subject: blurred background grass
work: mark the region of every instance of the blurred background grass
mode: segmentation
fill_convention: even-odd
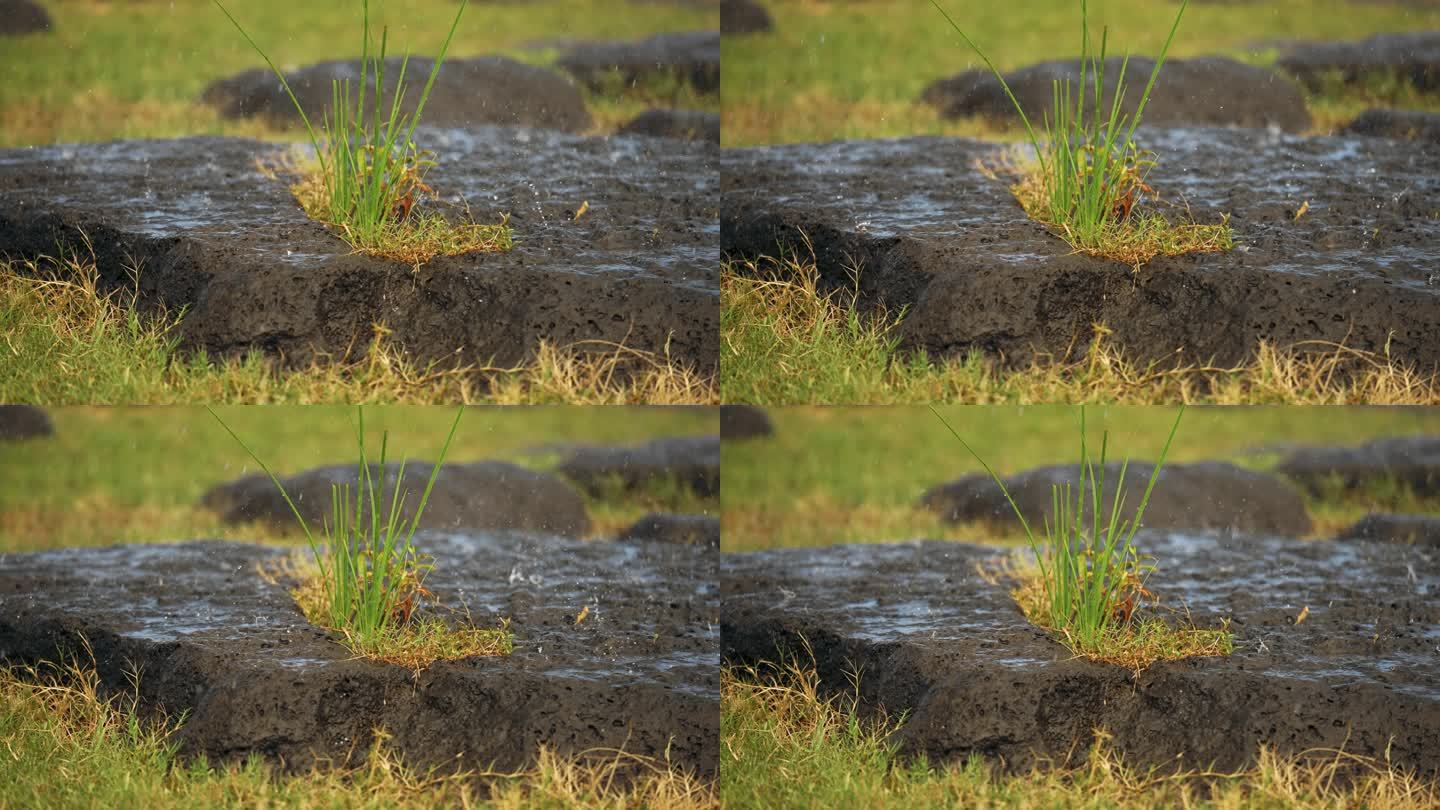
[[[146,541],[174,541],[212,537],[246,540],[303,541],[301,534],[281,535],[259,526],[226,526],[197,500],[210,487],[261,470],[203,407],[75,407],[50,410],[55,432],[51,437],[0,443],[0,552]],[[580,407],[469,407],[462,418],[447,460],[459,463],[497,458],[542,471],[555,468],[567,444],[634,444],[665,436],[717,434],[718,414],[714,408]],[[214,410],[278,475],[287,476],[319,465],[356,463],[356,410],[349,406],[224,406]],[[366,407],[367,442],[374,457],[382,431],[389,431],[389,454],[393,459],[434,460],[445,441],[456,410],[448,407]],[[649,511],[712,512],[718,504],[673,487],[587,499],[595,536],[610,536]]]
[[[927,0],[762,0],[774,19],[774,31],[722,39],[723,146],[735,146],[939,134],[1012,139],[1021,133],[1001,129],[979,118],[943,122],[931,107],[915,103],[925,84],[983,65]],[[1358,39],[1376,33],[1440,28],[1440,6],[1378,0],[1271,0],[1267,2],[1191,2],[1169,54],[1175,59],[1217,54],[1257,65],[1273,64],[1284,41],[1298,39]],[[1080,8],[1076,0],[1012,0],[1004,3],[940,0],[946,10],[1002,71],[1079,55]],[[1155,56],[1171,28],[1179,3],[1150,0],[1090,0],[1089,17],[1093,38],[1108,25],[1110,53]],[[1326,132],[1372,105],[1440,110],[1440,96],[1416,94],[1411,87],[1381,84],[1357,89],[1331,89],[1306,97],[1318,131]]]
[[[209,0],[43,0],[55,23],[50,32],[3,40],[0,65],[0,146],[213,134],[300,140],[304,130],[278,130],[252,120],[226,121],[197,100],[202,89],[212,81],[265,64]],[[496,54],[543,66],[554,61],[565,41],[584,39],[632,40],[656,33],[719,28],[718,5],[662,2],[638,4],[618,0],[529,0],[517,3],[471,2],[464,13],[448,58]],[[359,57],[361,32],[361,1],[297,2],[290,0],[232,0],[226,6],[279,67],[289,69],[320,61]],[[371,3],[372,26],[389,26],[389,49],[395,54],[433,55],[443,42],[456,13],[456,0],[377,0]],[[653,105],[719,110],[718,97],[694,94],[686,85],[645,87],[607,96],[584,91],[598,131],[607,132]]]
[[[722,451],[722,549],[728,551],[928,538],[1007,542],[1023,541],[980,524],[950,526],[915,505],[925,490],[982,469],[926,406],[895,407],[795,407],[769,410],[776,432],[765,439],[725,442]],[[1191,407],[1186,411],[1167,461],[1223,460],[1263,471],[1276,465],[1288,448],[1306,445],[1353,445],[1381,437],[1440,433],[1440,409],[1393,407]],[[1079,409],[1071,406],[941,406],[938,411],[1002,476],[1047,464],[1075,463],[1079,460]],[[1087,433],[1095,443],[1108,430],[1111,459],[1155,460],[1175,419],[1175,407],[1087,406]],[[1419,498],[1407,490],[1384,486],[1358,493],[1306,499],[1318,536],[1328,536],[1371,511],[1440,512],[1440,499]]]

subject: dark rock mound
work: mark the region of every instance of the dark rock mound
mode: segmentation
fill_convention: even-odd
[[[550,70],[499,57],[481,57],[467,60],[447,59],[441,68],[422,115],[422,122],[432,126],[516,125],[578,133],[593,125],[579,89],[564,77]],[[214,106],[227,118],[263,117],[284,125],[301,125],[300,117],[285,90],[269,68],[249,70],[212,83],[202,93],[201,100]],[[286,79],[313,125],[318,126],[332,99],[332,80],[350,81],[353,93],[359,90],[360,60],[322,62],[286,73]],[[413,115],[434,62],[426,57],[412,57],[406,70],[401,112]],[[387,58],[384,110],[390,109],[400,70],[401,57]],[[373,93],[373,74],[367,74],[366,93]],[[373,102],[373,96],[367,96],[367,110]]]
[[[721,0],[720,8],[721,18],[721,34],[726,35],[735,35],[767,32],[773,30],[773,20],[767,9],[755,0]]]
[[[0,0],[0,36],[17,36],[50,31],[53,26],[52,18],[44,8],[31,0]]]
[[[278,562],[287,551],[248,544],[209,542],[9,554],[0,568],[0,664],[33,664],[80,652],[82,634],[94,650],[96,670],[107,689],[130,692],[127,673],[138,669],[140,707],[186,718],[177,740],[183,758],[205,755],[214,765],[257,755],[294,772],[320,764],[359,766],[378,726],[392,734],[387,747],[421,770],[433,767],[504,771],[533,766],[540,745],[574,756],[587,749],[610,748],[671,761],[710,780],[716,776],[718,748],[718,600],[714,589],[715,551],[680,546],[597,543],[533,536],[420,534],[415,542],[438,563],[425,582],[447,609],[488,628],[509,617],[516,642],[512,655],[438,662],[416,675],[401,667],[357,658],[330,635],[306,622],[288,594],[289,582],[266,582],[256,568]],[[574,621],[583,606],[590,607],[584,622]]]
[[[761,408],[749,405],[721,405],[720,410],[720,432],[722,440],[737,440],[768,437],[774,434],[773,424],[767,412]]]
[[[1217,56],[1186,60],[1168,59],[1162,68],[1141,119],[1149,125],[1229,125],[1245,127],[1276,127],[1296,133],[1310,127],[1310,118],[1299,90],[1287,80],[1271,71]],[[945,118],[954,118],[979,115],[1019,123],[1019,117],[999,81],[988,69],[974,69],[932,83],[921,93],[921,100],[937,107]],[[1045,62],[1006,74],[1005,79],[1034,126],[1050,113],[1053,80],[1070,81],[1073,89],[1079,87],[1080,63],[1079,59]],[[1131,57],[1124,78],[1126,89],[1121,108],[1124,115],[1134,114],[1155,63],[1152,58]],[[1123,59],[1113,56],[1105,61],[1105,86],[1102,109],[1109,112]],[[1087,111],[1092,107],[1093,96],[1087,94]],[[1088,94],[1091,80],[1087,67],[1086,85]]]
[[[905,313],[895,334],[903,352],[926,351],[930,358],[961,359],[975,351],[1014,369],[1039,358],[1074,359],[1089,350],[1097,322],[1111,328],[1107,344],[1134,361],[1164,366],[1212,364],[1228,367],[1253,360],[1261,341],[1298,352],[1329,351],[1319,340],[1381,355],[1429,374],[1440,362],[1440,218],[1440,152],[1386,139],[1291,136],[1244,129],[1141,129],[1135,135],[1141,147],[1156,152],[1160,162],[1146,180],[1173,204],[1183,200],[1199,222],[1218,223],[1226,212],[1238,246],[1233,251],[1156,259],[1135,271],[1123,264],[1086,257],[1025,215],[1002,180],[992,180],[974,168],[975,161],[995,161],[1008,148],[963,138],[918,138],[726,149],[722,155],[721,249],[732,258],[813,254],[822,292],[856,290],[853,268],[860,267],[857,304],[862,312]],[[1310,209],[1297,220],[1294,214],[1307,199]]]
[[[1378,440],[1356,447],[1336,447],[1302,448],[1292,453],[1277,465],[1276,470],[1316,493],[1322,493],[1333,483],[1345,490],[1362,488],[1372,484],[1394,481],[1423,496],[1440,494],[1440,436],[1411,436]]]
[[[1301,494],[1280,478],[1222,462],[1201,462],[1189,464],[1166,464],[1161,471],[1143,517],[1143,526],[1153,529],[1220,529],[1249,534],[1305,535],[1312,528]],[[922,495],[921,504],[951,522],[985,521],[1019,527],[1019,522],[1003,494],[988,474],[979,472],[936,487]],[[1052,487],[1070,485],[1073,494],[1079,494],[1080,476],[1077,464],[1041,467],[1005,478],[1005,484],[1033,529],[1039,531],[1044,524],[1041,515],[1052,522]],[[1155,466],[1145,462],[1130,462],[1123,482],[1127,513],[1133,515]],[[1104,467],[1105,487],[1101,498],[1107,509],[1114,496],[1116,482],[1120,481],[1121,462],[1109,462]]]
[[[973,753],[1020,773],[1042,763],[1081,764],[1099,727],[1111,733],[1111,745],[1131,766],[1228,771],[1254,764],[1261,745],[1292,755],[1317,747],[1388,760],[1433,780],[1440,772],[1440,655],[1432,631],[1440,622],[1440,558],[1432,548],[1258,538],[1228,543],[1169,532],[1142,532],[1136,541],[1142,552],[1163,561],[1146,585],[1201,627],[1217,627],[1228,617],[1236,641],[1232,655],[1154,664],[1136,676],[1120,667],[1083,660],[1026,621],[1011,599],[1007,582],[986,581],[975,569],[1002,559],[1006,550],[951,542],[853,545],[722,555],[722,658],[731,664],[756,665],[803,653],[807,642],[824,689],[829,694],[856,695],[851,676],[858,671],[860,707],[907,719],[895,736],[904,754],[927,756],[932,764],[964,761]],[[1308,617],[1297,625],[1294,618],[1308,606]]]
[[[668,109],[652,109],[644,112],[621,127],[618,132],[623,134],[670,138],[693,141],[700,140],[718,144],[720,140],[721,119],[719,114],[705,111]]]
[[[1338,540],[1358,540],[1428,546],[1440,550],[1440,518],[1433,515],[1420,515],[1373,513],[1366,516],[1338,536]]]
[[[1342,134],[1424,141],[1440,145],[1440,114],[1417,111],[1385,109],[1368,109],[1342,129]]]
[[[573,487],[553,475],[532,471],[506,462],[486,461],[465,464],[446,463],[437,478],[419,525],[426,529],[508,530],[528,531],[578,538],[589,533],[591,526],[582,496]],[[222,514],[223,521],[233,524],[260,520],[280,529],[294,526],[295,517],[272,481],[265,474],[255,474],[213,488],[202,496],[201,504]],[[287,492],[316,532],[331,516],[331,486],[336,484],[349,486],[353,496],[360,492],[357,464],[324,466],[281,479]],[[428,463],[412,461],[405,464],[402,494],[407,498],[404,519],[411,519],[434,466]],[[388,504],[394,490],[399,463],[385,464],[382,503]],[[382,474],[379,465],[371,464],[371,475],[378,480]]]
[[[288,147],[248,139],[207,137],[0,150],[0,254],[34,260],[66,248],[84,257],[92,244],[102,291],[134,294],[141,310],[186,314],[176,332],[182,350],[230,358],[256,349],[292,368],[318,360],[354,360],[367,350],[378,322],[390,328],[386,344],[417,362],[507,368],[534,360],[542,341],[579,352],[613,352],[616,344],[662,356],[710,377],[718,370],[719,264],[715,227],[719,193],[718,150],[709,144],[622,137],[579,137],[541,130],[493,127],[462,130],[421,127],[415,139],[440,157],[426,181],[447,198],[461,197],[477,222],[498,222],[508,213],[517,243],[513,251],[438,258],[420,267],[364,256],[301,211],[284,181],[263,175],[256,160],[276,160]],[[136,281],[130,269],[136,261],[144,268]],[[589,210],[577,220],[573,214],[587,201]]]
[[[1376,72],[1389,73],[1408,80],[1421,90],[1440,88],[1440,31],[1377,34],[1360,41],[1303,43],[1291,49],[1277,59],[1277,65],[1293,74],[1313,89],[1321,88],[1327,74],[1338,75],[1341,81],[1348,83],[1360,82],[1368,75]]]
[[[622,532],[618,539],[624,541],[642,541],[719,548],[721,533],[721,525],[719,520],[711,516],[662,513],[649,513]]]
[[[627,491],[671,483],[702,496],[718,495],[720,483],[720,440],[718,436],[661,438],[635,447],[598,447],[580,448],[569,455],[557,468],[557,472],[571,479],[591,494],[602,495],[616,490]]]
[[[53,435],[53,425],[47,412],[39,407],[27,405],[0,405],[0,441],[16,441]]]
[[[558,59],[557,65],[569,72],[586,85],[599,92],[606,91],[617,79],[624,87],[666,77],[687,83],[700,92],[718,92],[720,83],[720,33],[716,31],[693,31],[659,34],[635,42],[589,42],[578,44]]]

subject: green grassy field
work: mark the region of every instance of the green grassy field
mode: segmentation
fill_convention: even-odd
[[[728,551],[941,537],[977,541],[1022,539],[995,535],[985,526],[949,526],[914,505],[926,489],[982,469],[925,406],[899,407],[800,407],[770,410],[776,434],[768,439],[725,443],[723,448],[722,547]],[[1285,445],[1356,444],[1376,438],[1440,432],[1440,409],[1269,407],[1194,407],[1187,409],[1168,461],[1226,460],[1258,470],[1275,466]],[[1064,406],[946,406],[939,411],[1002,476],[1040,465],[1076,463],[1079,457],[1077,408]],[[1092,441],[1108,429],[1112,459],[1155,460],[1165,440],[1176,410],[1163,407],[1089,406],[1085,412]],[[1440,499],[1420,499],[1407,492],[1381,486],[1357,497],[1309,499],[1317,536],[1341,528],[1376,508],[1440,513]]]
[[[980,120],[943,121],[929,108],[915,101],[929,82],[982,65],[928,2],[774,0],[766,4],[776,22],[773,32],[724,39],[722,44],[724,128],[721,142],[727,146],[940,134],[1012,138],[1018,136]],[[1256,64],[1273,64],[1277,54],[1276,41],[1292,39],[1357,39],[1373,33],[1440,28],[1440,8],[1394,3],[1339,3],[1328,0],[1278,0],[1265,3],[1190,3],[1170,54],[1173,59],[1217,54]],[[1079,4],[1070,0],[1019,0],[1005,4],[941,3],[1003,72],[1050,59],[1079,56]],[[1147,0],[1095,0],[1088,5],[1093,36],[1108,25],[1111,52],[1154,55],[1165,41],[1178,3]],[[1440,96],[1415,94],[1412,88],[1381,85],[1358,91],[1328,91],[1308,98],[1317,131],[1327,131],[1377,101],[1440,110]]]

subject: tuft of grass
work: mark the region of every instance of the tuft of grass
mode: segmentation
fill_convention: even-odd
[[[320,167],[292,189],[307,214],[338,229],[346,241],[361,252],[418,265],[438,255],[450,255],[483,250],[508,250],[512,245],[509,225],[451,225],[440,212],[414,213],[415,206],[431,189],[424,181],[424,172],[436,164],[431,154],[420,150],[412,138],[469,0],[462,0],[423,88],[414,115],[401,114],[409,55],[403,58],[388,112],[383,109],[388,28],[382,28],[378,49],[373,50],[368,0],[362,0],[362,42],[358,91],[352,95],[349,79],[332,81],[332,100],[318,134],[284,75],[219,0],[212,0],[275,74],[301,118]],[[373,95],[367,117],[367,78],[371,79]]]
[[[1087,2],[1081,0],[1081,43],[1079,88],[1073,93],[1069,80],[1052,82],[1052,105],[1043,122],[1044,137],[1037,135],[1032,123],[1001,73],[936,0],[930,2],[994,74],[1017,111],[1039,165],[1012,189],[1028,215],[1054,228],[1077,250],[1126,262],[1136,269],[1154,256],[1228,249],[1234,245],[1227,221],[1217,226],[1202,226],[1191,223],[1173,225],[1159,212],[1136,213],[1135,209],[1155,190],[1145,183],[1145,175],[1155,164],[1155,157],[1140,150],[1133,137],[1189,1],[1183,0],[1132,117],[1121,114],[1129,56],[1124,57],[1108,114],[1102,107],[1108,29],[1103,27],[1098,52],[1091,54]],[[1087,93],[1092,97],[1093,108],[1086,112]]]
[[[978,350],[957,358],[933,358],[923,351],[901,350],[898,329],[903,316],[878,307],[864,312],[850,287],[828,288],[813,259],[764,257],[721,264],[721,395],[725,401],[769,405],[810,404],[891,404],[953,401],[974,404],[1108,402],[1132,404],[1206,403],[1217,404],[1440,404],[1440,372],[1424,373],[1383,353],[1367,352],[1339,343],[1306,340],[1286,347],[1262,341],[1251,358],[1234,366],[1174,360],[1138,361],[1110,341],[1111,329],[1096,323],[1089,346],[1060,357],[1042,355],[1017,368]]]

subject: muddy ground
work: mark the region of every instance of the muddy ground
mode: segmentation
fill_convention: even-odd
[[[1022,771],[1044,758],[1061,764],[1084,757],[1096,727],[1107,728],[1120,755],[1140,766],[1234,769],[1254,762],[1259,744],[1291,754],[1321,746],[1389,760],[1434,778],[1440,770],[1440,554],[1432,548],[1373,543],[1304,541],[1144,531],[1135,542],[1161,566],[1148,583],[1170,609],[1189,611],[1198,627],[1216,627],[1228,617],[1237,648],[1231,656],[1155,664],[1136,676],[1123,668],[1078,659],[1022,616],[1003,583],[990,583],[977,574],[976,564],[992,565],[1010,552],[995,547],[936,541],[797,549],[722,555],[722,657],[729,664],[756,664],[801,652],[803,637],[813,650],[816,669],[830,693],[855,694],[848,674],[859,668],[861,708],[907,719],[895,734],[905,754],[925,754],[933,762],[962,762],[973,753]]]
[[[1440,364],[1440,174],[1440,150],[1382,138],[1296,137],[1276,132],[1211,128],[1145,129],[1137,131],[1137,142],[1160,157],[1148,180],[1169,202],[1187,205],[1199,222],[1217,222],[1228,212],[1238,246],[1230,252],[1157,259],[1139,269],[1081,255],[1024,214],[1002,180],[990,180],[974,167],[977,160],[994,161],[1006,147],[969,139],[919,138],[792,145],[726,151],[722,159],[721,248],[730,257],[808,255],[800,234],[811,238],[819,271],[829,288],[852,289],[850,268],[858,262],[861,309],[906,312],[898,331],[903,347],[952,358],[977,349],[1018,366],[1042,353],[1057,357],[1085,351],[1097,322],[1111,327],[1113,341],[1135,359],[1231,365],[1251,357],[1261,339],[1288,347],[1304,341],[1342,342],[1427,370]]]
[[[663,759],[713,780],[718,760],[718,603],[714,549],[655,543],[589,542],[499,533],[420,534],[416,542],[438,562],[427,583],[450,611],[468,611],[477,627],[495,626],[507,616],[516,635],[513,655],[436,663],[416,676],[401,667],[361,660],[302,617],[283,584],[265,582],[255,570],[287,553],[278,548],[215,541],[0,555],[0,664],[50,662],[88,637],[100,676],[111,689],[127,690],[126,668],[141,666],[140,697],[144,709],[189,714],[179,734],[182,756],[205,755],[213,761],[235,761],[254,753],[298,771],[326,758],[342,764],[364,756],[376,724],[393,734],[390,745],[419,768],[457,763],[464,768],[510,770],[533,764],[538,745],[574,755],[592,748],[616,748]]]
[[[229,357],[254,348],[301,366],[322,355],[343,359],[364,351],[378,321],[392,329],[391,341],[418,359],[506,367],[529,360],[542,339],[567,347],[580,341],[606,341],[661,354],[711,375],[718,366],[717,148],[709,144],[637,137],[582,137],[517,128],[479,127],[470,130],[421,128],[415,140],[441,160],[426,179],[449,203],[464,202],[477,222],[498,222],[508,213],[516,242],[515,250],[436,259],[419,268],[360,255],[301,211],[282,180],[265,176],[256,160],[275,160],[287,147],[247,139],[206,137],[0,150],[0,257],[31,259],[68,250],[88,255],[82,234],[88,235],[105,290],[136,289],[143,309],[187,310],[178,332],[183,347]],[[141,265],[137,283],[127,267]]]

